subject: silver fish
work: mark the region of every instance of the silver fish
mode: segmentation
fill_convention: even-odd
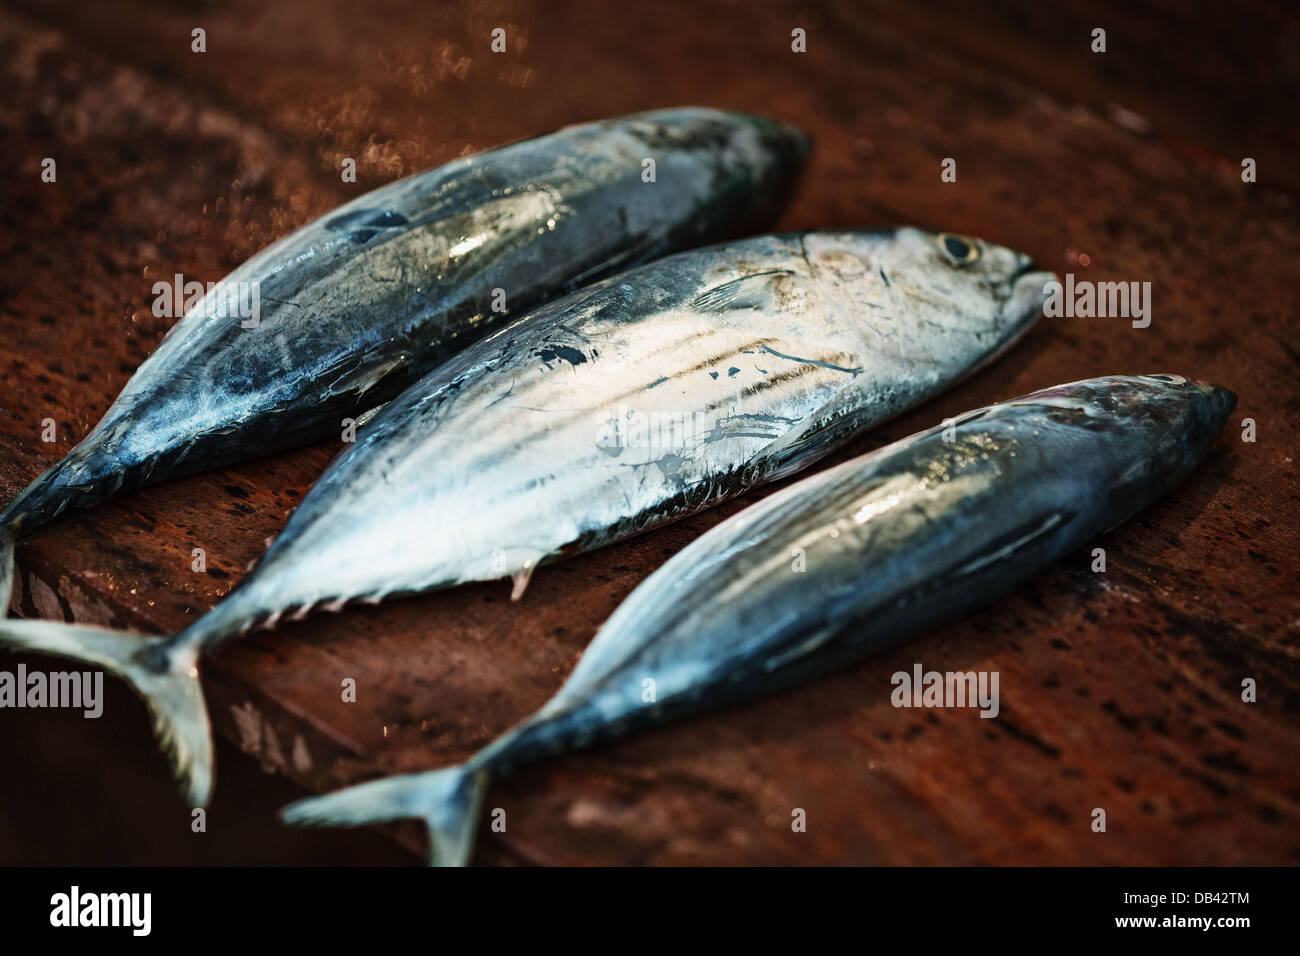
[[[758,117],[686,107],[577,126],[449,163],[365,194],[266,248],[220,282],[177,324],[136,372],[95,429],[0,513],[0,598],[8,602],[14,542],[127,490],[338,435],[344,419],[383,404],[497,323],[613,271],[729,234],[772,201],[803,159],[807,142],[799,131]],[[642,179],[647,159],[656,162],[654,182]]]
[[[1236,401],[1231,392],[1174,376],[1097,378],[1052,388],[973,412],[785,488],[714,528],[671,559],[632,593],[603,626],[562,688],[539,712],[459,766],[380,780],[293,804],[282,815],[291,823],[350,825],[401,818],[424,819],[431,834],[432,863],[465,864],[471,853],[478,808],[489,781],[519,765],[701,710],[773,692],[831,671],[995,599],[1098,534],[1126,520],[1182,480],[1207,451]],[[643,698],[647,681],[654,681],[653,703]],[[802,571],[791,559],[802,554]]]
[[[1025,255],[977,240],[907,228],[875,233],[809,233],[762,237],[668,257],[574,293],[471,346],[394,401],[321,476],[251,574],[218,605],[181,634],[143,641],[133,635],[45,622],[0,622],[0,643],[96,661],[125,677],[148,701],[192,800],[203,802],[211,786],[210,736],[197,675],[199,652],[248,629],[326,607],[513,575],[517,593],[539,563],[636,534],[801,468],[861,431],[932,396],[1006,348],[1038,318],[1047,279]],[[628,429],[628,409],[664,426],[639,436]]]

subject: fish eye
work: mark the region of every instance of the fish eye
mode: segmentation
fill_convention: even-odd
[[[964,266],[972,264],[980,258],[980,250],[973,242],[955,234],[941,233],[938,237],[938,243],[941,250],[953,265]]]

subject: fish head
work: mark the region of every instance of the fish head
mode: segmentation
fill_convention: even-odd
[[[1236,394],[1219,386],[1168,373],[1133,376],[1108,376],[1063,385],[1037,392],[1008,404],[1041,406],[1045,421],[1068,430],[1083,429],[1107,441],[1090,443],[1093,453],[1109,459],[1101,464],[1115,477],[1110,489],[1113,495],[1125,489],[1140,489],[1145,499],[1158,489],[1167,490],[1183,478],[1204,456],[1236,404]]]
[[[849,305],[852,313],[880,328],[879,321],[906,314],[918,319],[918,327],[961,334],[995,346],[1013,341],[1036,321],[1048,296],[1045,286],[1056,279],[1052,273],[1038,269],[1032,256],[972,237],[905,227],[881,232],[839,233],[808,233],[802,238],[809,263],[822,286]]]

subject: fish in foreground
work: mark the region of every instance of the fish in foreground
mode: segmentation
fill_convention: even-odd
[[[822,675],[995,599],[1097,535],[1124,521],[1182,480],[1204,456],[1236,401],[1231,392],[1171,375],[1099,378],[1052,388],[976,411],[785,488],[712,529],[666,563],[631,594],[601,629],[560,691],[533,716],[459,766],[372,782],[286,807],[283,819],[298,824],[356,825],[402,818],[424,819],[430,832],[433,864],[465,864],[471,853],[478,808],[490,780],[528,762],[726,703],[762,695]],[[654,680],[655,702],[642,700],[646,680]],[[791,553],[804,554],[804,571],[794,569]]]
[[[120,632],[41,621],[0,621],[0,643],[96,662],[124,677],[145,697],[192,802],[204,802],[211,787],[211,741],[197,670],[200,652],[245,630],[314,609],[511,576],[518,591],[538,563],[614,541],[688,514],[809,463],[844,440],[940,391],[1007,347],[1038,318],[1048,273],[1036,272],[1028,256],[976,240],[907,228],[873,233],[808,233],[762,237],[671,256],[578,291],[473,344],[386,407],[317,481],[255,568],[222,602],[180,634],[146,640]]]
[[[581,125],[452,162],[365,194],[268,247],[231,273],[179,321],[129,381],[95,429],[0,513],[0,600],[9,603],[14,543],[124,491],[338,435],[344,420],[387,402],[508,314],[515,316],[607,273],[730,234],[772,202],[807,150],[801,132],[758,117],[685,107]],[[656,161],[655,182],[642,180],[646,158]]]

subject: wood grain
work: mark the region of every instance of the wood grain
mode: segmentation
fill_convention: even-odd
[[[815,153],[779,228],[911,223],[985,236],[1080,278],[1152,282],[1153,324],[1138,330],[1122,319],[1047,319],[1003,362],[833,459],[837,461],[984,403],[1091,374],[1173,371],[1232,387],[1241,402],[1210,458],[1176,494],[1100,540],[1109,568],[1095,575],[1083,552],[983,611],[808,688],[530,768],[492,788],[486,805],[507,810],[508,833],[481,832],[479,863],[1034,863],[1219,864],[1300,862],[1296,440],[1300,430],[1300,339],[1294,325],[1294,264],[1300,251],[1293,176],[1295,67],[1278,61],[1295,22],[1262,14],[1223,31],[1223,59],[1195,54],[1214,40],[1216,23],[1177,20],[1173,9],[1114,17],[1105,61],[1086,58],[1089,5],[1049,20],[1022,4],[927,19],[903,6],[664,3],[610,7],[572,0],[456,5],[238,2],[220,7],[56,1],[0,9],[0,137],[11,173],[0,201],[1,496],[11,497],[87,432],[169,324],[150,313],[152,282],[176,273],[213,281],[273,239],[372,186],[472,151],[598,116],[687,102],[756,111],[800,124],[815,137]],[[313,618],[222,647],[203,667],[218,732],[316,792],[384,772],[435,767],[465,757],[550,697],[607,614],[665,558],[762,492],[641,538],[540,571],[519,604],[502,582]],[[338,448],[321,446],[146,490],[38,536],[19,548],[18,613],[167,633],[183,627],[228,592]],[[935,670],[982,668],[1001,673],[1002,715],[893,709],[889,675],[918,661]],[[342,184],[335,170],[344,156],[357,157],[360,183]],[[1241,182],[1241,157],[1260,159],[1259,183]],[[487,52],[494,26],[508,29],[508,53]],[[1235,67],[1252,37],[1260,54],[1243,77]],[[808,29],[808,53],[790,52],[792,27]],[[39,181],[44,156],[58,158],[58,183]],[[193,27],[207,29],[208,53],[189,52]],[[958,160],[958,182],[940,182],[942,158]],[[341,703],[340,681],[357,679],[358,703]],[[56,419],[59,443],[38,440],[44,418]],[[193,547],[207,550],[207,574],[190,571]],[[1090,830],[1094,807],[1107,809],[1108,833]],[[1258,703],[1241,702],[1245,677],[1258,681]],[[792,809],[807,811],[807,833],[791,832]],[[1241,441],[1243,419],[1256,421],[1257,442]],[[415,828],[392,832],[418,848]]]

